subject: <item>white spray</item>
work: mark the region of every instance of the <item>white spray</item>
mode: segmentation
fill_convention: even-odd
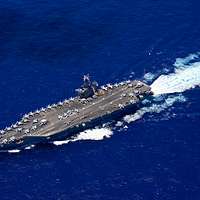
[[[176,61],[174,65],[175,67],[174,73],[173,73],[166,75],[162,75],[157,79],[155,80],[151,86],[153,93],[156,95],[162,94],[177,93],[183,92],[187,90],[195,87],[200,85],[200,62],[194,62],[195,60],[199,58],[200,53],[196,53],[198,54],[190,54],[188,57],[184,58],[180,58],[176,59]]]
[[[135,113],[131,115],[127,115],[124,117],[124,121],[128,123],[130,123],[140,119],[147,113],[159,113],[163,111],[172,106],[177,102],[181,102],[181,103],[186,101],[186,98],[182,95],[181,94],[174,96],[170,96],[163,101],[165,102],[158,104],[159,103],[154,103],[148,107],[143,107],[141,108]],[[160,97],[158,95],[155,100],[155,101],[159,100]]]
[[[110,129],[106,128],[97,128],[95,129],[89,129],[78,134],[76,137],[69,139],[61,141],[54,141],[53,144],[58,145],[56,146],[66,144],[70,142],[73,142],[83,140],[103,140],[105,138],[110,138],[113,133]]]
[[[175,63],[174,64],[175,68],[173,73],[166,75],[162,75],[159,77],[152,83],[151,88],[154,94],[154,101],[158,101],[157,103],[153,103],[149,106],[147,107],[143,107],[137,111],[137,112],[132,115],[128,115],[124,117],[124,121],[128,123],[135,121],[142,118],[146,113],[159,113],[163,111],[172,106],[173,106],[174,103],[179,102],[184,102],[186,101],[185,97],[181,94],[170,96],[169,96],[161,103],[159,103],[160,95],[165,94],[180,93],[200,85],[200,62],[197,61],[200,55],[200,52],[199,52],[195,54],[190,54],[190,55],[184,58],[177,58]],[[149,73],[144,76],[145,80],[149,80],[149,76],[150,78],[154,77]]]

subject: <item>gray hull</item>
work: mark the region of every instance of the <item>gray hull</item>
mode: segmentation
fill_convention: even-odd
[[[9,149],[20,148],[39,143],[45,143],[56,140],[61,140],[72,135],[84,130],[117,118],[129,112],[134,112],[144,98],[151,95],[151,91],[149,86],[139,81],[129,81],[118,84],[103,86],[93,98],[83,99],[77,97],[43,108],[39,111],[32,112],[24,116],[21,121],[2,131],[3,133],[0,137],[0,149]]]

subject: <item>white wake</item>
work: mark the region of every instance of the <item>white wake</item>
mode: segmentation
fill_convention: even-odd
[[[58,145],[56,146],[66,144],[70,142],[73,142],[83,140],[103,140],[105,138],[110,138],[113,133],[110,129],[106,128],[97,128],[95,129],[89,129],[80,133],[76,136],[73,138],[61,141],[54,141],[53,144]]]
[[[8,150],[7,152],[9,153],[19,153],[21,150],[17,149]],[[5,151],[6,152],[6,151]]]
[[[188,56],[184,58],[178,58],[174,64],[175,68],[174,73],[173,73],[166,75],[162,75],[155,80],[152,84],[151,87],[154,94],[157,95],[161,94],[178,93],[183,92],[187,90],[195,87],[200,85],[200,62],[197,62],[198,57],[199,59],[200,53],[195,53],[197,54],[191,54]]]
[[[174,103],[179,102],[184,102],[186,101],[185,97],[181,94],[177,95],[169,96],[161,103],[162,99],[162,94],[180,93],[197,86],[200,86],[200,61],[198,61],[198,60],[200,56],[200,52],[199,52],[195,54],[190,54],[190,55],[184,58],[177,58],[175,63],[174,64],[175,67],[174,72],[166,75],[162,75],[159,77],[152,83],[151,88],[155,96],[154,97],[154,102],[151,103],[151,105],[143,107],[137,111],[132,115],[128,115],[124,117],[124,121],[128,123],[135,121],[142,118],[146,113],[159,113],[163,111],[172,106],[173,106]],[[153,75],[151,73],[147,73],[144,78],[148,81],[153,79]]]
[[[154,103],[151,105],[147,107],[143,107],[137,111],[133,114],[131,115],[127,115],[124,117],[124,121],[128,123],[130,123],[140,119],[147,113],[159,113],[174,105],[177,102],[185,102],[186,100],[184,96],[180,94],[176,96],[170,96],[166,99],[165,99],[163,103],[157,104],[159,103]],[[154,97],[158,99],[153,100],[156,101],[160,99],[159,97]]]

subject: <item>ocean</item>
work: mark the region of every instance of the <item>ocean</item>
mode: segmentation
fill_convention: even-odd
[[[143,107],[133,113],[123,117],[118,122],[107,127],[100,127],[80,133],[73,138],[33,147],[19,151],[15,150],[5,153],[0,153],[0,200],[72,200],[101,200],[200,200],[200,106],[199,102],[200,96],[200,43],[199,2],[192,0],[167,1],[159,0],[122,1],[116,0],[79,0],[75,1],[67,0],[17,0],[0,1],[0,130],[20,119],[24,114],[75,95],[75,89],[79,87],[82,82],[82,76],[87,73],[101,85],[108,83],[113,83],[131,79],[136,79],[144,81],[150,85],[155,94],[152,101],[143,101]]]

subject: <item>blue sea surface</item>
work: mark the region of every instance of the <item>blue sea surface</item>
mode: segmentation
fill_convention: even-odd
[[[192,0],[142,0],[138,1],[132,0],[78,0],[74,1],[70,0],[5,0],[0,2],[0,130],[18,120],[26,113],[75,95],[74,89],[80,87],[82,75],[88,73],[101,84],[113,83],[129,79],[142,79],[148,71],[159,76],[165,69],[173,71],[176,58],[185,57],[192,53],[200,52],[200,20],[199,9],[200,3]],[[0,200],[66,200],[70,199],[83,200],[193,200],[200,200],[200,89],[196,88],[183,93],[186,102],[178,102],[159,113],[147,113],[140,119],[127,125],[129,128],[113,129],[113,136],[100,141],[82,140],[59,146],[51,145],[46,145],[23,151],[17,154],[0,153]]]

